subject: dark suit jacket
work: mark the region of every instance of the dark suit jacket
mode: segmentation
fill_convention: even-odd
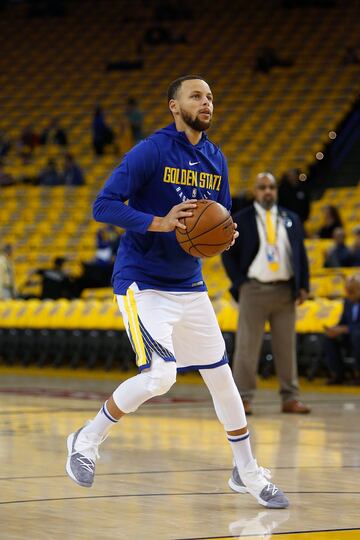
[[[345,299],[344,302],[343,311],[340,319],[338,325],[344,325],[349,327],[350,332],[354,330],[360,330],[360,305],[357,311],[357,316],[355,320],[353,320],[353,308],[354,304],[347,299]]]
[[[255,207],[253,205],[234,214],[233,218],[238,227],[239,237],[232,248],[228,251],[224,252],[222,258],[225,269],[232,283],[230,291],[235,300],[238,300],[239,288],[247,279],[248,270],[256,255],[259,249],[260,241],[257,227]],[[298,297],[299,289],[309,290],[309,274],[308,261],[304,245],[302,225],[297,215],[279,206],[279,213],[284,222],[292,251],[292,262],[294,274],[293,285],[294,298]]]

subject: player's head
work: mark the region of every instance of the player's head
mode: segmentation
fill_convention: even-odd
[[[270,172],[260,172],[256,177],[254,187],[254,196],[256,201],[265,209],[271,209],[273,205],[277,203],[277,186],[275,178]]]
[[[195,75],[188,75],[179,78],[172,82],[168,89],[168,105],[177,126],[181,128],[188,126],[194,130],[200,132],[209,129],[211,123],[213,111],[213,97],[209,85],[202,77]]]
[[[360,300],[360,274],[356,274],[352,276],[350,276],[346,279],[345,286],[345,290],[347,298],[352,302],[359,302]]]

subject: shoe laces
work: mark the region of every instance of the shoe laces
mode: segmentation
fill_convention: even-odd
[[[278,493],[278,488],[272,483],[269,480],[271,479],[271,472],[269,469],[261,467],[259,467],[261,474],[269,481],[267,485],[266,488],[266,490],[271,492],[272,496],[276,495],[277,491]]]
[[[101,443],[108,437],[108,434],[101,436],[97,434],[93,433],[83,434],[81,441],[77,441],[79,448],[75,450],[76,444],[72,455],[79,454],[82,456],[77,458],[79,462],[83,464],[86,469],[90,470],[94,468],[96,459],[100,459],[100,456],[98,448]]]
[[[266,468],[259,466],[258,467],[256,472],[258,476],[262,476],[264,478],[268,481],[266,486],[265,487],[266,491],[272,492],[270,493],[273,497],[278,492],[278,488],[272,483],[270,481],[272,475],[270,470]]]

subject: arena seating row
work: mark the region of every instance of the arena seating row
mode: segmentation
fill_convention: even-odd
[[[315,7],[290,10],[257,0],[251,3],[222,0],[211,6],[202,0],[191,6],[192,19],[169,22],[165,25],[173,35],[185,34],[185,43],[159,45],[155,47],[144,44],[140,53],[139,48],[145,31],[153,22],[154,3],[135,1],[125,5],[109,1],[102,2],[101,14],[96,2],[85,0],[80,3],[69,3],[66,19],[58,18],[45,25],[41,20],[25,21],[25,7],[21,5],[3,11],[0,23],[1,66],[0,75],[0,96],[4,112],[0,120],[0,127],[14,140],[18,139],[23,128],[31,124],[35,130],[42,130],[53,116],[57,116],[69,133],[70,147],[84,169],[88,184],[99,184],[119,158],[111,152],[99,159],[93,156],[91,148],[91,123],[94,106],[98,102],[105,108],[108,119],[118,136],[122,153],[129,146],[125,135],[121,134],[126,100],[131,95],[138,98],[145,113],[145,131],[149,133],[170,120],[166,107],[165,90],[169,81],[182,73],[201,72],[212,83],[217,111],[211,137],[221,145],[229,160],[234,191],[246,185],[257,171],[270,168],[278,175],[291,166],[305,167],[328,139],[328,132],[335,127],[349,109],[357,94],[354,80],[358,75],[358,66],[343,65],[342,60],[349,33],[357,14],[356,2],[342,3],[326,10]],[[253,71],[260,48],[272,46],[280,56],[289,56],[294,64],[286,68],[276,67],[268,74]],[[28,166],[31,174],[37,173],[55,150],[41,147],[35,151],[34,161],[27,166],[20,162],[15,150],[10,157],[7,167],[18,178]],[[143,60],[143,69],[127,71],[106,71],[106,63],[120,59],[130,60],[140,55]],[[25,22],[32,26],[25,41],[20,38]],[[274,25],[278,25],[278,32],[273,32]]]
[[[111,300],[69,300],[65,299],[53,300],[46,300],[31,299],[27,300],[6,300],[0,302],[0,328],[35,329],[75,329],[124,330],[123,322],[116,303]],[[341,300],[331,300],[323,298],[315,300],[309,300],[297,309],[297,333],[316,332],[322,332],[324,325],[330,325],[335,324],[339,317],[342,306]],[[214,300],[214,307],[221,327],[224,332],[232,332],[236,331],[237,315],[237,308],[225,294],[223,297]]]

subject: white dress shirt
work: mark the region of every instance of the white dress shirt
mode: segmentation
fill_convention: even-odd
[[[259,203],[255,202],[254,205],[256,213],[256,220],[260,243],[258,252],[251,264],[249,268],[247,276],[261,282],[284,281],[289,280],[294,274],[292,266],[292,255],[291,248],[283,220],[275,204],[270,211],[274,226],[276,230],[276,245],[278,253],[279,266],[276,271],[271,270],[268,263],[266,247],[267,246],[266,229],[266,211]]]

